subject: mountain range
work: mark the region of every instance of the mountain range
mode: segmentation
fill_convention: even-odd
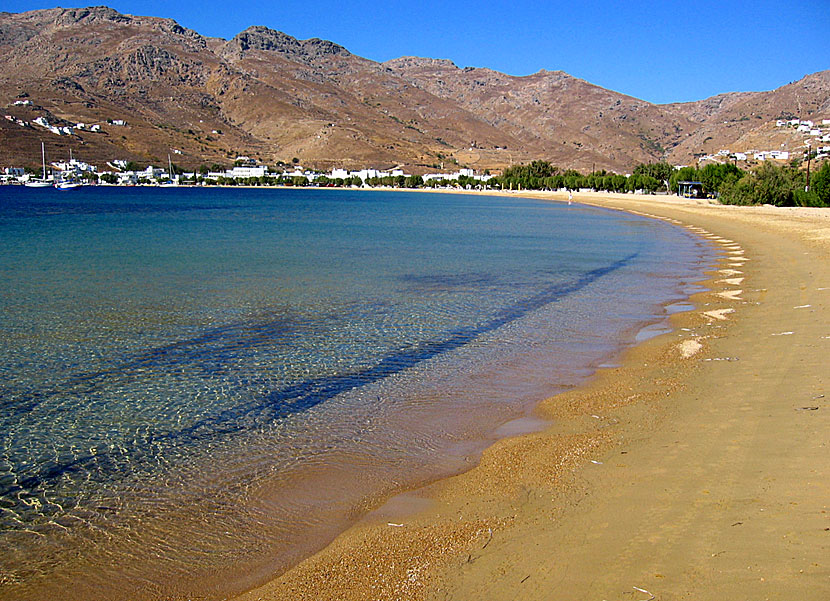
[[[657,105],[600,87],[560,71],[543,71],[527,76],[513,76],[485,68],[459,67],[447,60],[408,56],[380,63],[355,55],[334,42],[318,39],[300,40],[264,26],[252,26],[230,40],[203,36],[169,19],[122,14],[108,7],[0,13],[0,100],[7,118],[0,121],[0,165],[39,165],[41,140],[51,161],[73,155],[101,167],[113,158],[164,165],[169,153],[181,167],[231,163],[241,154],[268,164],[297,159],[306,167],[401,167],[413,173],[465,165],[482,171],[542,158],[564,168],[630,171],[636,164],[663,160],[686,165],[701,155],[729,149],[796,147],[801,139],[774,127],[775,119],[798,117],[803,119],[830,118],[830,71],[815,73],[772,91],[727,93],[696,102]],[[50,125],[74,128],[59,135],[33,123],[37,117]],[[670,86],[672,74],[654,73]]]

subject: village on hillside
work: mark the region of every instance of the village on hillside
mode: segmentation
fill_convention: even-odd
[[[454,187],[488,189],[501,187],[489,172],[479,173],[466,167],[450,172],[440,172],[412,175],[399,168],[386,169],[366,168],[355,170],[336,168],[326,171],[303,168],[295,158],[290,164],[264,165],[246,156],[237,156],[232,167],[202,166],[199,170],[188,172],[175,166],[172,158],[182,154],[179,149],[170,149],[167,165],[150,165],[143,167],[132,162],[116,158],[107,161],[105,169],[70,156],[67,160],[51,161],[47,164],[45,155],[40,173],[18,166],[4,166],[0,175],[0,184],[11,185],[26,184],[32,181],[126,186],[147,185],[223,185],[348,186],[357,187],[385,185],[404,188],[431,187]],[[830,119],[825,118],[818,122],[795,118],[776,120],[775,128],[797,134],[800,146],[785,143],[775,149],[747,148],[739,150],[721,149],[717,153],[697,156],[698,167],[708,164],[742,163],[744,169],[766,161],[786,163],[808,159],[819,161],[830,157]],[[55,136],[70,136],[80,131],[96,134],[128,126],[124,119],[111,119],[101,123],[76,123],[72,125],[50,123],[46,115],[41,115],[28,122],[6,113],[5,120],[22,128],[35,128]],[[14,101],[11,106],[37,108],[32,99]],[[657,192],[662,190],[641,186],[640,191]],[[686,165],[675,165],[676,170]]]

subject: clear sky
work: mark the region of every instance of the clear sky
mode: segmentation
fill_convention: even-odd
[[[529,2],[525,0],[435,1],[408,2],[333,0],[301,2],[194,0],[109,0],[108,5],[122,13],[168,17],[204,35],[230,38],[251,25],[264,25],[301,39],[317,37],[337,42],[356,54],[378,61],[410,55],[452,59],[458,66],[488,67],[514,75],[526,75],[542,69],[563,71],[598,85],[656,103],[699,100],[722,92],[770,90],[830,66],[830,0],[672,0],[662,1],[618,0]],[[16,12],[56,6],[40,0],[3,0],[1,10]]]

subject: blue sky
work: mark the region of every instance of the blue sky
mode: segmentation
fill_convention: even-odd
[[[264,25],[302,39],[316,37],[333,40],[356,54],[378,61],[409,55],[452,59],[458,66],[488,67],[514,75],[526,75],[542,69],[560,70],[598,85],[656,103],[699,100],[723,92],[769,90],[799,79],[807,74],[830,68],[830,0],[680,1],[651,2],[618,0],[529,2],[524,0],[391,2],[385,1],[315,0],[308,2],[189,0],[112,0],[106,4],[124,13],[168,17],[205,35],[229,38],[251,25]],[[3,0],[2,10],[16,12],[56,6],[31,0]]]

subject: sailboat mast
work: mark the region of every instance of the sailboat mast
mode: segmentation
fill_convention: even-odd
[[[46,175],[45,154],[45,146],[43,140],[41,144],[42,146],[42,168],[43,170],[42,174],[42,178],[45,182],[46,180]]]

